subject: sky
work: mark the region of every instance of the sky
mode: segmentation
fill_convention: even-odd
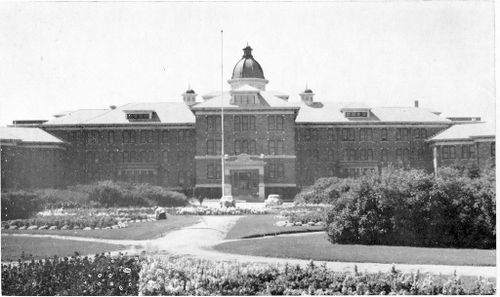
[[[13,2],[0,4],[0,126],[11,124],[13,120],[50,119],[54,114],[69,110],[102,108],[136,102],[181,101],[183,92],[190,86],[200,95],[221,89],[221,30],[223,30],[223,68],[224,88],[229,89],[227,82],[247,43],[254,49],[253,55],[263,68],[265,77],[270,81],[266,88],[290,94],[290,100],[298,100],[306,85],[314,91],[316,101],[363,102],[370,106],[412,106],[415,99],[420,101],[420,106],[443,112],[443,116],[480,116],[489,122],[495,119],[494,5],[491,1],[376,1],[338,2],[148,2]]]

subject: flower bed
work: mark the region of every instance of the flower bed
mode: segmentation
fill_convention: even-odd
[[[84,257],[56,258],[20,263],[16,265],[2,265],[2,295],[9,295],[101,295],[138,295],[138,289],[139,271],[141,267],[139,259],[121,256],[113,257],[102,255],[97,255],[93,258]]]
[[[231,207],[227,208],[223,207],[224,208],[203,207],[188,207],[178,208],[174,211],[176,215],[257,215],[268,214],[273,211],[269,209],[255,209],[247,208]]]
[[[38,213],[33,219],[13,220],[2,222],[2,229],[37,230],[49,229],[56,230],[64,230],[81,229],[85,230],[98,229],[114,229],[127,227],[130,222],[144,222],[153,220],[152,208],[112,208],[108,209],[100,208],[95,209],[76,209],[66,210],[60,209],[43,211]]]
[[[427,274],[403,274],[395,270],[385,273],[356,273],[337,272],[329,269],[324,266],[317,266],[312,263],[306,267],[283,265],[278,266],[252,263],[248,264],[242,264],[231,262],[215,262],[191,259],[170,257],[159,259],[151,258],[144,262],[140,272],[139,287],[139,293],[145,295],[305,295],[372,294],[417,294],[421,295],[432,294],[495,294],[495,284],[483,279],[476,280],[466,286],[458,276],[450,276],[446,277]]]
[[[99,255],[92,259],[86,257],[56,258],[15,265],[2,265],[2,294],[7,295],[284,295],[315,295],[368,294],[390,295],[399,294],[448,294],[452,295],[465,294],[495,294],[495,284],[485,279],[463,279],[457,276],[440,276],[428,274],[404,274],[394,270],[384,273],[337,272],[322,266],[318,266],[311,262],[308,266],[273,265],[250,263],[244,264],[233,262],[218,262],[178,257],[146,258],[118,256],[114,257]]]
[[[325,217],[325,207],[311,206],[293,206],[295,207],[285,208],[280,212],[279,216],[286,219],[285,221],[278,222],[278,225],[283,226],[300,226],[304,225],[315,226],[324,226]]]

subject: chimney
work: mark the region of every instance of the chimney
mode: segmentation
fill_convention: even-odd
[[[420,101],[416,100],[414,102],[414,107],[418,108],[419,106],[419,102]]]
[[[116,109],[116,105],[111,105],[108,107],[112,110]]]

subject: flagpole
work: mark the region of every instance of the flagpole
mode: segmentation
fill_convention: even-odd
[[[221,30],[221,171],[222,189],[221,187],[222,192],[222,196],[225,196],[225,172],[224,151],[224,109],[223,88],[223,30]]]

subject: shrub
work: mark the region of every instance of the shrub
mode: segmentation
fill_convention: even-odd
[[[2,221],[16,219],[21,219],[28,218],[32,215],[37,212],[41,209],[41,204],[37,196],[33,193],[22,191],[16,191],[18,192],[2,193],[1,198],[1,206],[2,208],[1,213],[2,217]]]
[[[89,193],[90,200],[98,203],[106,207],[117,206],[152,206],[156,205],[169,207],[174,206],[184,206],[188,204],[187,197],[183,194],[173,191],[169,191],[162,187],[158,186],[154,186],[147,184],[133,184],[121,182],[106,181],[102,181],[89,186],[79,186],[80,189]]]
[[[21,263],[15,266],[9,265],[2,265],[2,295],[44,295],[48,296],[59,295],[95,295],[99,296],[108,295],[114,296],[121,295],[138,295],[138,284],[140,265],[140,259],[121,256],[113,257],[102,255],[97,255],[93,258],[84,257],[56,258]]]
[[[316,265],[312,262],[306,266],[274,265],[250,263],[224,262],[215,262],[203,260],[169,257],[159,258],[150,258],[144,262],[140,272],[139,291],[141,295],[312,295],[325,295],[354,294],[358,295],[415,294],[421,295],[430,294],[495,294],[495,284],[485,280],[474,280],[467,283],[457,276],[444,276],[413,274],[404,274],[395,270],[383,273],[353,273],[333,271],[324,265],[320,266]]]
[[[91,201],[87,192],[75,190],[47,189],[36,190],[35,193],[39,199],[41,204],[44,209],[65,208],[75,208],[94,207],[99,206],[99,202]]]
[[[326,215],[327,231],[330,241],[337,243],[347,243],[423,246],[481,248],[495,248],[495,181],[494,174],[485,170],[478,178],[472,178],[468,173],[452,169],[442,169],[437,178],[420,170],[399,170],[386,172],[378,176],[367,176],[359,178],[354,185],[352,180],[346,182],[349,186],[349,190],[340,192],[337,198],[330,200],[332,206]],[[339,179],[327,179],[318,182],[320,191],[326,192],[339,186],[329,186],[328,183],[337,183]],[[321,197],[333,197],[323,193]]]

